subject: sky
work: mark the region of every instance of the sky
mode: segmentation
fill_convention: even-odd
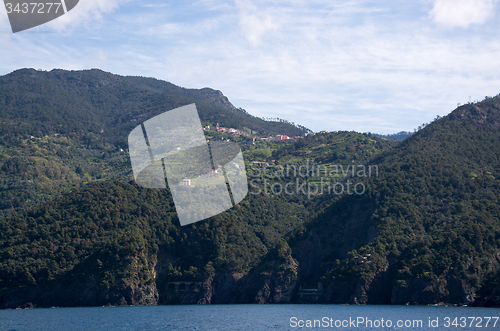
[[[10,26],[5,7],[0,5],[0,76],[21,68],[78,70],[96,68],[115,74],[154,77],[187,88],[209,87],[223,92],[236,107],[241,107],[257,117],[283,118],[317,131],[324,130],[353,130],[361,132],[390,133],[409,131],[440,116],[447,115],[461,104],[500,94],[500,0],[416,0],[412,1],[356,0],[337,1],[329,0],[233,0],[162,1],[146,0],[80,0],[79,4],[64,16],[41,26],[13,34]]]

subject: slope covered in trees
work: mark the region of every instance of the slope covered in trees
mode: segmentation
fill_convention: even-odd
[[[140,188],[132,180],[125,142],[128,131],[144,120],[161,112],[165,104],[172,108],[196,101],[205,123],[216,122],[237,128],[252,117],[233,107],[214,90],[185,90],[165,82],[137,77],[121,77],[97,71],[81,72],[22,70],[1,78],[4,84],[0,91],[2,131],[0,142],[1,205],[0,232],[0,307],[104,305],[111,304],[301,302],[300,287],[325,286],[309,302],[335,303],[422,304],[444,302],[462,304],[498,305],[500,301],[499,273],[500,253],[500,132],[500,96],[462,106],[448,116],[438,119],[400,143],[372,135],[344,132],[311,135],[291,143],[237,140],[244,153],[250,182],[279,188],[297,180],[306,187],[325,182],[325,187],[312,193],[298,190],[293,195],[261,190],[257,195],[254,186],[248,187],[252,193],[230,211],[188,226],[180,227],[169,191]],[[366,189],[359,195],[348,191],[331,195],[332,187],[345,184],[356,179]],[[365,176],[345,170],[360,166],[377,168],[375,175]],[[279,172],[286,167],[319,170],[307,175]],[[234,139],[225,134],[209,132],[206,139]],[[270,162],[265,171],[250,162]],[[272,127],[246,126],[264,133]]]
[[[302,195],[251,194],[235,208],[202,222],[180,227],[169,190],[144,189],[130,181],[130,165],[125,165],[126,176],[113,180],[92,181],[87,185],[0,221],[0,301],[4,307],[27,306],[129,304],[148,304],[170,302],[166,290],[168,282],[185,281],[202,283],[210,279],[227,275],[244,275],[259,264],[261,258],[272,253],[274,246],[330,203],[331,197],[327,195]],[[366,135],[351,133],[347,136],[342,133],[329,136],[311,136],[301,148],[308,156],[326,139],[332,143],[342,145],[341,150],[350,161],[356,154],[344,146],[357,146],[362,140],[361,149],[381,151],[394,143],[378,138],[365,140]],[[243,146],[244,154],[254,155],[257,150],[270,150],[271,154],[285,148],[291,148],[292,144],[259,142],[255,145]],[[250,174],[258,169],[246,162]],[[284,178],[274,178],[271,183],[283,183]],[[223,298],[220,302],[227,302],[231,298]]]
[[[307,225],[302,238],[298,236],[291,238],[292,248],[309,282],[322,280],[329,289],[322,300],[329,302],[420,304],[443,302],[477,304],[498,304],[498,296],[492,297],[493,289],[498,282],[500,255],[500,180],[500,97],[488,98],[481,103],[464,105],[449,115],[432,123],[394,148],[383,153],[371,162],[380,164],[379,176],[369,178],[365,196],[344,196],[321,216]],[[313,267],[310,262],[312,254],[321,263]]]
[[[234,108],[219,92],[208,89],[186,90],[165,82],[138,77],[121,77],[94,70],[86,72],[69,72],[58,70],[47,73],[27,69],[2,77],[2,136],[0,143],[1,216],[0,221],[0,302],[3,307],[59,305],[148,304],[173,301],[166,288],[172,281],[195,281],[201,285],[209,279],[215,282],[225,275],[244,275],[257,265],[262,257],[274,252],[273,248],[281,239],[306,222],[319,210],[330,203],[330,197],[295,195],[250,195],[230,211],[191,226],[180,227],[169,191],[139,188],[131,179],[131,169],[126,146],[122,145],[131,129],[144,120],[168,108],[196,102],[203,121],[245,129],[242,125],[247,121],[254,132],[271,133],[274,126],[281,133],[296,134],[296,127],[285,122],[275,123],[264,122]],[[337,161],[348,164],[355,158],[358,163],[391,146],[394,142],[357,133],[341,133],[310,136],[296,143],[257,141],[250,145],[246,139],[210,131],[205,134],[208,140],[230,139],[239,143],[244,153],[249,175],[253,173],[250,161],[271,161],[275,154],[278,163],[324,162],[323,155],[330,152],[340,156]],[[292,160],[287,156],[292,149],[298,153]],[[223,302],[231,298],[204,299]],[[283,183],[283,177],[272,180]]]
[[[48,72],[31,69],[21,69],[0,78],[0,218],[8,216],[78,187],[82,187],[94,181],[103,181],[130,176],[127,136],[138,124],[154,116],[177,107],[196,102],[202,123],[236,128],[261,136],[272,134],[302,135],[307,129],[284,122],[269,122],[253,116],[241,109],[236,109],[221,92],[207,88],[198,90],[181,88],[170,83],[151,78],[118,76],[98,70],[75,71],[55,70]]]

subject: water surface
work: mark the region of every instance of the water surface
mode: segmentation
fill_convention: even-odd
[[[46,331],[90,330],[94,331],[115,330],[218,330],[225,331],[248,330],[410,330],[500,330],[500,309],[495,308],[407,306],[362,306],[340,305],[183,305],[177,306],[108,307],[28,309],[0,310],[0,330],[13,331],[37,330]]]

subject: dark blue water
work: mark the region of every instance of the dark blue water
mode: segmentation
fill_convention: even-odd
[[[99,331],[108,330],[237,330],[400,330],[500,330],[500,309],[491,308],[406,306],[358,306],[336,305],[190,305],[186,306],[113,307],[32,309],[0,310],[0,330],[5,331],[43,330],[52,331],[85,330]]]

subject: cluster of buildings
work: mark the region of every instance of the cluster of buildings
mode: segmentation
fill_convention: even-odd
[[[295,136],[291,137],[286,135],[275,135],[277,136],[273,137],[264,138],[264,140],[269,141],[273,141],[278,142],[282,141],[287,142],[297,140],[303,137],[301,136]]]
[[[306,133],[305,136],[320,134],[324,134],[335,133],[339,132],[337,130],[333,131],[322,130],[324,131],[314,132]],[[352,130],[354,131],[350,131],[354,133],[356,131]]]
[[[205,178],[223,176],[223,167],[222,165],[218,165],[214,168],[216,169],[208,168],[204,169],[203,171],[203,175]],[[182,181],[182,186],[186,186],[193,187],[195,186],[191,180],[192,179],[184,178]],[[237,169],[241,168],[239,164],[235,162],[226,165],[226,170],[229,168],[233,168]],[[202,175],[197,176],[201,178]]]
[[[203,128],[204,131],[211,131],[227,133],[237,136],[246,136],[249,140],[250,143],[255,143],[256,138],[251,136],[249,133],[238,129],[222,127],[217,122],[217,126],[212,126],[208,125]],[[265,138],[259,138],[264,141],[287,142],[298,140],[304,136],[295,136],[279,135],[273,136],[269,136]],[[327,131],[322,131],[319,133],[330,133]],[[312,133],[306,133],[305,136],[306,136]]]
[[[242,135],[251,136],[246,132],[238,129],[222,127],[217,123],[217,125],[216,126],[212,126],[208,125],[202,130],[207,131],[213,131],[227,133],[235,135]]]

